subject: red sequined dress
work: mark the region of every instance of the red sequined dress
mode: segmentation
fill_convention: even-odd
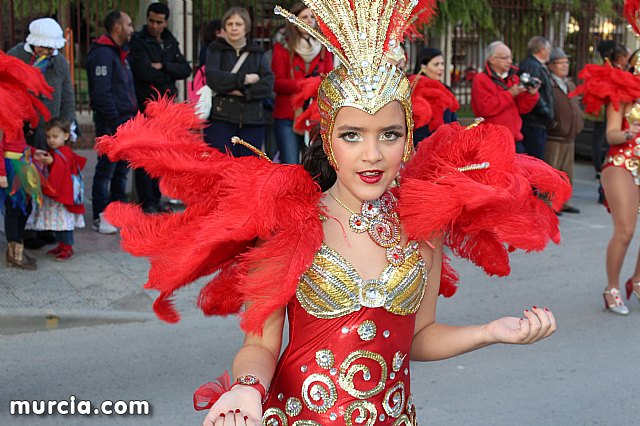
[[[371,425],[375,424],[406,425],[417,425],[410,390],[409,355],[414,329],[415,317],[426,288],[426,271],[416,243],[411,243],[405,247],[405,261],[399,266],[388,265],[378,279],[364,281],[349,262],[338,253],[324,244],[315,256],[312,266],[301,278],[294,299],[288,304],[289,344],[280,359],[264,405],[263,424],[268,426],[289,425]]]

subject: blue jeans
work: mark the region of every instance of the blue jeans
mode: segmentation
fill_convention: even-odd
[[[293,125],[293,120],[283,119],[274,119],[274,131],[279,153],[280,153],[280,163],[285,164],[299,164],[301,148],[304,144],[303,136],[295,134],[292,127]]]
[[[256,155],[243,145],[232,145],[231,140],[232,136],[237,136],[261,151],[265,137],[265,126],[257,126],[245,125],[241,127],[234,124],[222,122],[213,122],[204,129],[205,142],[210,146],[219,150],[224,153],[228,151],[235,157]]]
[[[110,202],[117,201],[127,201],[126,190],[127,179],[129,170],[128,163],[123,161],[111,162],[106,155],[98,155],[93,181],[92,190],[92,200],[93,220],[98,219],[100,214]],[[96,137],[114,134],[117,127],[118,123],[112,123],[95,120],[95,129]],[[117,122],[125,122],[124,119]]]
[[[62,243],[69,245],[73,245],[74,244],[74,240],[73,231],[54,231],[54,234],[57,242]]]
[[[544,160],[545,147],[547,138],[547,130],[544,128],[536,127],[523,124],[522,131],[524,138],[522,142],[524,146],[526,153],[531,156]]]

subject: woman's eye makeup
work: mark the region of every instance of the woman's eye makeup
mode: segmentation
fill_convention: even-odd
[[[350,131],[339,134],[339,137],[347,142],[356,142],[360,140],[361,140],[361,136],[356,132]]]
[[[381,135],[381,139],[387,141],[394,141],[402,137],[404,135],[400,132],[398,131],[387,131],[389,132],[385,132]]]

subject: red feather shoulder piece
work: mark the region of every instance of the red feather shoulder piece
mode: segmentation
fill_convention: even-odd
[[[46,82],[40,70],[0,51],[0,129],[5,133],[8,140],[19,138],[23,128],[23,122],[28,121],[35,129],[42,115],[47,120],[51,117],[48,110],[37,96],[44,96],[51,98],[53,90]]]
[[[629,72],[614,67],[608,63],[602,65],[592,64],[587,65],[579,72],[578,77],[584,81],[569,96],[577,96],[582,95],[582,101],[585,106],[585,112],[592,114],[598,114],[603,106],[610,104],[614,107],[617,112],[621,103],[631,103],[640,97],[640,79]]]
[[[180,318],[170,298],[175,291],[201,277],[215,274],[199,294],[199,305],[206,315],[224,315],[238,313],[245,302],[253,302],[242,315],[241,326],[245,331],[260,334],[265,320],[277,309],[285,305],[294,296],[299,277],[309,268],[323,238],[319,206],[321,191],[303,167],[295,165],[278,165],[256,157],[233,158],[207,146],[199,131],[204,125],[197,118],[191,105],[174,103],[166,98],[148,104],[145,115],[140,114],[119,128],[115,136],[101,137],[96,148],[112,160],[126,160],[135,168],[144,168],[151,176],[159,178],[163,193],[183,201],[186,209],[180,213],[149,215],[143,213],[139,206],[120,203],[111,203],[105,212],[108,220],[121,229],[122,247],[135,256],[144,256],[150,259],[151,266],[146,287],[161,292],[153,306],[156,313],[164,321],[177,322]]]
[[[458,255],[470,260],[491,275],[506,276],[510,271],[508,253],[515,249],[540,251],[551,241],[558,243],[560,239],[557,217],[555,213],[570,196],[571,187],[565,174],[532,157],[516,154],[511,134],[505,127],[488,124],[466,129],[454,123],[442,126],[428,139],[420,144],[416,153],[401,174],[398,209],[405,231],[410,239],[423,240],[442,234],[445,243]]]
[[[409,77],[412,87],[412,100],[415,105],[428,104],[431,110],[431,118],[425,120],[425,111],[419,109],[414,112],[414,120],[416,127],[421,127],[427,124],[432,132],[444,123],[443,119],[444,111],[448,109],[453,112],[457,111],[460,107],[459,103],[451,91],[445,85],[438,81],[430,78],[419,75],[413,75]]]

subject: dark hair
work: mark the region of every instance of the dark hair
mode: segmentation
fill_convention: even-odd
[[[216,39],[216,33],[222,29],[222,21],[219,19],[215,19],[210,21],[203,27],[202,32],[202,39],[204,44],[207,45]]]
[[[414,70],[414,74],[418,74],[421,70],[421,65],[427,65],[434,58],[438,56],[443,56],[442,51],[439,49],[431,47],[426,47],[421,50],[419,54],[419,58],[417,62]]]
[[[616,45],[615,41],[611,40],[603,40],[598,44],[597,49],[598,52],[602,60],[605,60],[615,48],[617,46]]]
[[[146,14],[148,18],[150,12],[151,12],[164,15],[166,21],[167,20],[168,20],[170,14],[170,10],[168,6],[166,4],[158,2],[153,2],[155,3],[152,3],[148,6]]]
[[[108,12],[104,20],[104,27],[107,33],[110,34],[113,30],[115,26],[120,20],[122,16],[121,11],[117,10],[113,10],[109,12]]]
[[[607,53],[606,57],[611,63],[612,64],[616,64],[616,63],[620,58],[625,57],[625,58],[629,55],[629,51],[626,46],[622,45],[623,44],[618,44],[609,51]]]
[[[48,131],[54,128],[60,128],[63,132],[68,133],[70,133],[70,122],[67,120],[61,117],[55,117],[46,122],[44,127],[45,131]]]
[[[333,186],[337,178],[336,172],[331,166],[323,148],[323,142],[319,132],[319,124],[318,129],[312,132],[315,136],[310,144],[309,148],[303,153],[302,160],[302,166],[306,169],[321,188],[323,193]]]

